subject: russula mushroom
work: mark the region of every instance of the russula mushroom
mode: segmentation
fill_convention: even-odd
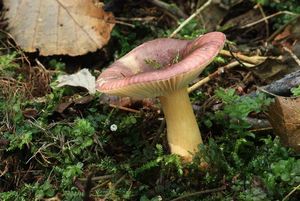
[[[147,42],[135,48],[127,54],[115,62],[100,74],[97,80],[96,87],[98,91],[108,94],[141,98],[150,97],[159,97],[165,117],[167,126],[167,138],[171,153],[177,154],[188,160],[192,159],[192,154],[197,151],[198,145],[202,143],[201,135],[189,98],[187,90],[188,84],[197,77],[219,52],[222,49],[226,39],[224,34],[219,32],[210,32],[191,41],[187,40],[169,39],[158,39]]]

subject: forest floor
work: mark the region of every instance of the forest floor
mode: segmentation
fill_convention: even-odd
[[[0,41],[0,200],[8,201],[39,200],[73,200],[138,200],[142,201],[215,200],[263,201],[268,200],[300,200],[300,157],[299,153],[300,135],[300,87],[300,3],[296,0],[286,2],[280,1],[244,0],[228,1],[193,1],[171,0],[162,6],[159,2],[154,0],[124,1],[107,1],[106,8],[114,14],[116,22],[107,45],[98,51],[80,56],[41,56],[37,53],[27,53],[21,49],[6,30],[6,20],[2,19]],[[199,124],[204,143],[195,154],[191,163],[183,162],[179,156],[171,154],[166,137],[166,126],[159,102],[155,98],[140,100],[110,96],[97,92],[93,95],[83,86],[58,86],[58,76],[75,73],[81,69],[86,68],[97,78],[102,70],[140,44],[156,38],[168,37],[191,40],[210,31],[219,31],[225,34],[228,40],[223,50],[191,85],[199,83],[189,95]],[[187,24],[174,33],[177,27],[186,22]],[[195,17],[186,21],[194,13]]]

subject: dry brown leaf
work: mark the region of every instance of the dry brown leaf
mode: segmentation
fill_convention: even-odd
[[[273,127],[275,134],[279,136],[283,144],[290,147],[294,148],[296,151],[300,152],[300,98],[296,98],[282,97],[279,96],[275,98],[275,102],[270,106],[269,111],[269,120]]]
[[[110,33],[114,25],[114,19],[112,13],[107,13],[101,8],[94,5],[93,0],[8,0],[4,0],[3,2],[7,12],[4,14],[8,21],[8,28],[16,43],[27,52],[34,52],[39,49],[40,54],[44,56],[52,55],[65,54],[73,56],[82,55],[88,52],[92,52],[104,46],[108,41],[110,37]]]

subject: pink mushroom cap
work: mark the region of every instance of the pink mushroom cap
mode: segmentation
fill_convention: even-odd
[[[135,48],[124,56],[116,61],[101,73],[96,82],[96,89],[101,92],[114,95],[135,97],[139,98],[164,96],[172,92],[187,86],[193,80],[197,77],[219,52],[223,48],[226,38],[224,34],[220,32],[211,32],[199,37],[192,41],[188,40],[170,39],[167,38],[157,39],[147,42]]]

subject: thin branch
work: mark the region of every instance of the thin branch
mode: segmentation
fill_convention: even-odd
[[[261,19],[256,21],[240,27],[242,29],[250,27],[262,22],[269,19],[279,15],[285,14],[290,15],[298,16],[300,14],[296,14],[292,12],[286,11],[280,11],[278,12],[273,14],[265,17]]]
[[[125,22],[117,20],[115,20],[115,23],[118,24],[126,26],[133,28],[135,28],[135,25],[134,25],[130,23]]]
[[[241,60],[246,62],[249,63],[256,65],[260,64],[265,61],[268,57],[258,56],[249,56],[243,55],[239,53],[233,53],[232,51],[232,53],[228,51],[223,49],[223,50],[220,51],[220,54],[224,56],[227,56],[232,57],[232,56],[236,57]],[[273,58],[276,59],[281,59],[277,57],[278,58]]]
[[[177,198],[170,200],[171,201],[188,200],[185,198],[193,197],[191,196],[196,196],[204,194],[216,192],[225,190],[226,188],[225,184],[224,186],[219,187],[217,188],[205,190],[192,193],[186,194]]]
[[[300,61],[298,57],[288,48],[287,47],[283,47],[284,50],[288,52],[295,61],[296,62],[299,67],[300,65]]]
[[[194,91],[198,88],[207,83],[212,79],[222,74],[227,70],[240,65],[241,64],[237,61],[235,61],[233,62],[228,64],[224,66],[219,68],[214,72],[209,75],[203,79],[194,84],[190,87],[188,89],[188,93],[190,93]],[[244,66],[249,67],[253,67],[254,65],[247,63],[243,63]]]
[[[290,94],[290,89],[294,87],[296,87],[300,85],[300,70],[296,71],[286,75],[282,78],[276,81],[275,81],[268,85],[261,87],[262,88],[267,91],[277,95],[286,95]]]
[[[198,15],[207,7],[211,4],[212,0],[209,0],[199,8],[183,22],[180,25],[169,37],[170,38],[174,37],[181,29],[185,26],[193,19]]]
[[[97,181],[101,180],[110,179],[116,176],[117,175],[103,175],[101,176],[96,176],[91,178],[91,181]],[[76,178],[80,181],[85,182],[87,181],[87,178]]]
[[[115,108],[126,111],[130,112],[137,113],[139,114],[140,112],[141,111],[130,108],[122,106],[111,104],[109,104],[110,107]]]
[[[294,17],[285,24],[279,28],[274,32],[272,33],[270,37],[268,37],[266,41],[269,42],[271,41],[280,33],[288,26],[300,17],[300,15],[299,15],[295,17]]]
[[[116,20],[123,21],[133,21],[148,22],[153,21],[157,19],[157,17],[151,16],[147,16],[145,17],[134,17],[130,18],[122,17],[115,17]]]
[[[257,6],[261,14],[265,20],[263,21],[265,21],[266,33],[266,37],[269,37],[269,22],[267,18],[266,20],[266,16],[264,11],[260,3],[258,3]]]
[[[282,201],[286,201],[296,190],[300,190],[300,183],[298,186],[294,187],[294,189],[285,196],[282,200]]]

